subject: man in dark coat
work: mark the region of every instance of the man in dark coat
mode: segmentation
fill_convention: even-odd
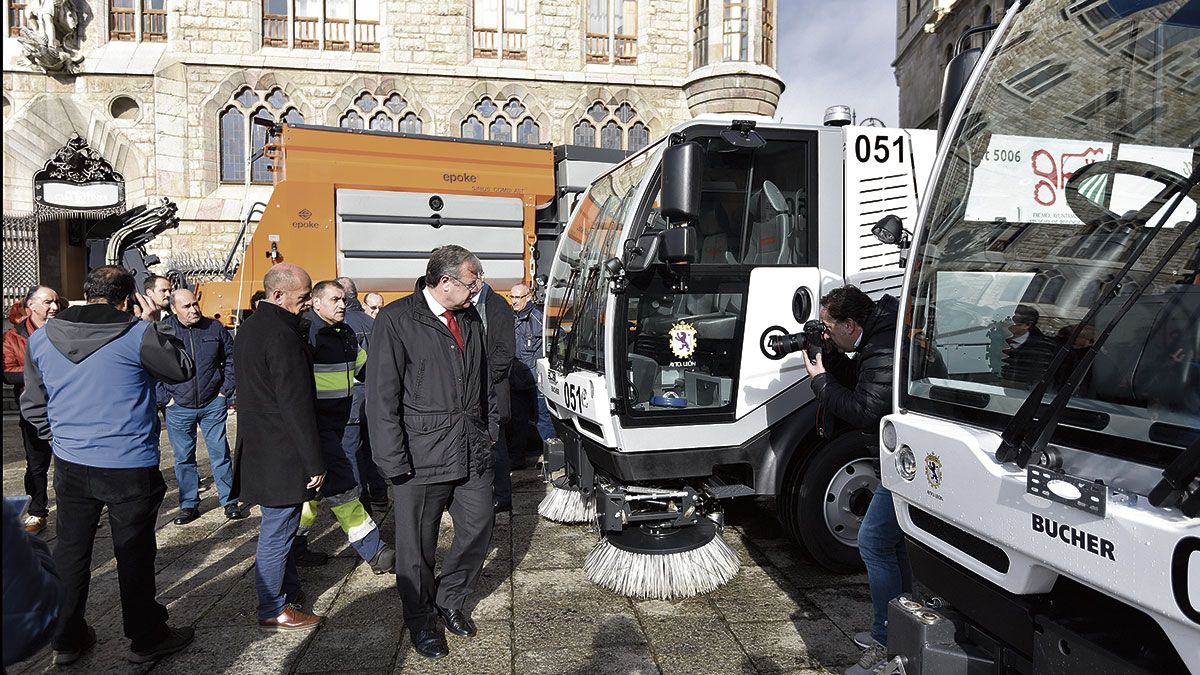
[[[833,414],[859,430],[864,445],[874,457],[878,458],[880,420],[891,410],[894,343],[899,301],[885,294],[877,303],[856,287],[848,285],[829,292],[821,299],[820,317],[827,327],[824,338],[834,349],[818,355],[813,363],[805,354],[804,359],[818,403],[824,412]],[[874,613],[870,638],[860,638],[866,643],[859,662],[845,671],[847,675],[867,675],[886,659],[886,624],[888,603],[903,592],[912,591],[912,577],[902,533],[896,519],[891,493],[880,483],[876,488],[858,533],[859,553],[866,565]],[[852,361],[844,355],[854,351],[857,357]]]
[[[217,321],[203,316],[196,296],[189,289],[177,289],[170,294],[171,315],[161,321],[162,325],[171,327],[194,362],[196,375],[186,382],[173,386],[159,381],[156,391],[157,401],[161,404],[174,457],[174,466],[179,492],[180,514],[173,520],[176,525],[184,525],[199,519],[199,476],[196,463],[197,427],[203,432],[212,474],[226,519],[239,519],[245,516],[231,495],[232,469],[226,429],[228,402],[234,391],[233,339],[228,330]]]
[[[428,658],[440,658],[450,653],[444,637],[437,629],[437,617],[440,613],[452,633],[471,637],[477,630],[462,605],[477,583],[489,545],[494,520],[492,444],[499,434],[499,414],[492,395],[481,319],[470,301],[482,286],[482,266],[477,258],[463,247],[451,245],[435,249],[428,264],[424,288],[384,308],[376,319],[367,360],[367,410],[373,459],[392,487],[397,545],[395,569],[406,623],[416,652]],[[441,513],[448,503],[454,526],[454,539],[436,580],[433,573]]]
[[[1038,327],[1040,315],[1036,308],[1023,304],[1017,306],[1012,317],[1012,324],[1008,329],[1011,335],[1006,340],[1002,352],[1001,378],[1006,386],[1029,388],[1040,378],[1055,356],[1059,348],[1058,343],[1043,333]]]
[[[235,449],[233,494],[246,502],[261,504],[262,515],[255,570],[259,625],[268,630],[301,630],[315,628],[323,618],[302,612],[294,604],[301,599],[300,581],[291,549],[299,526],[302,506],[322,484],[326,468],[319,445],[311,354],[307,342],[307,326],[300,316],[310,305],[311,280],[306,271],[295,265],[281,262],[263,276],[266,298],[239,329],[233,346],[239,410],[238,436]]]
[[[482,320],[484,329],[490,380],[496,400],[502,428],[509,423],[511,409],[509,380],[515,349],[514,315],[511,307],[505,299],[494,292],[490,285],[484,283],[482,288],[472,301]],[[505,434],[501,433],[494,445],[495,463],[495,511],[512,511],[512,489],[509,454],[505,441]]]
[[[533,302],[533,292],[526,284],[518,284],[512,287],[510,297],[514,311],[515,331],[515,354],[509,379],[512,412],[506,439],[512,469],[523,469],[527,465],[525,457],[531,419],[535,421],[542,440],[557,438],[543,395],[536,387],[536,360],[542,356],[543,342],[543,308]]]
[[[356,457],[363,503],[369,514],[373,509],[381,513],[386,513],[388,499],[386,483],[379,474],[371,459],[365,407],[365,383],[356,378],[352,391],[353,400],[351,413],[343,440],[347,453],[353,452]],[[360,348],[365,351],[369,349],[369,338],[374,322],[374,315],[367,312],[358,297],[358,291],[355,283],[350,277],[339,277],[335,280],[341,285],[345,295],[345,324],[353,330]],[[382,307],[381,299],[378,309]]]

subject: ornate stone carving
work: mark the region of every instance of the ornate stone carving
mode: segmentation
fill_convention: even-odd
[[[52,156],[40,171],[35,174],[35,181],[48,180],[61,180],[78,184],[96,182],[124,182],[123,177],[113,169],[110,163],[88,145],[87,141],[77,134],[73,134],[69,141]]]
[[[25,58],[32,64],[52,73],[74,73],[84,58],[78,54],[81,11],[76,0],[30,0],[25,7],[28,26],[21,29],[19,39],[24,51]]]

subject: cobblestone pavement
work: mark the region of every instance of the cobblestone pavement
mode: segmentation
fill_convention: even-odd
[[[325,567],[300,569],[311,610],[328,619],[314,632],[269,634],[257,630],[252,570],[259,515],[257,507],[242,521],[225,521],[213,487],[201,493],[203,518],[184,527],[171,524],[178,504],[169,445],[162,435],[162,469],[169,486],[158,523],[157,587],[173,624],[196,626],[196,641],[185,650],[155,664],[133,666],[125,661],[129,642],[122,635],[116,569],[108,527],[102,525],[96,542],[87,618],[97,631],[98,647],[70,668],[51,668],[48,650],[8,670],[12,673],[57,670],[66,672],[243,673],[667,673],[837,673],[859,657],[849,635],[869,627],[870,605],[865,575],[833,576],[801,558],[775,520],[771,500],[745,501],[729,508],[724,536],[742,558],[743,567],[733,582],[711,594],[681,601],[633,601],[588,583],[581,566],[596,537],[584,526],[564,526],[541,520],[535,510],[545,490],[535,469],[515,473],[513,515],[500,515],[480,585],[468,604],[480,629],[474,640],[448,635],[451,657],[429,662],[413,652],[401,622],[401,610],[392,575],[376,576],[356,558],[327,509],[322,509],[312,547],[334,556]],[[23,455],[15,416],[3,418],[3,488],[6,495],[22,494]],[[440,542],[443,554],[452,536],[446,515]],[[42,535],[54,545],[54,510]],[[381,524],[385,539],[392,541],[391,516]],[[201,476],[207,476],[207,459],[200,440]]]

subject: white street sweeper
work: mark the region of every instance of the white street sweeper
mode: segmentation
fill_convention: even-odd
[[[917,581],[929,592],[893,601],[889,609],[888,672],[935,675],[969,673],[1200,673],[1200,261],[1200,1],[1034,0],[1012,6],[985,50],[965,50],[948,65],[942,107],[946,132],[916,229],[897,336],[894,412],[880,425],[883,484],[892,491]]]
[[[863,448],[860,435],[824,419],[818,433],[818,412],[800,356],[778,346],[797,341],[804,323],[816,318],[821,293],[850,281],[875,297],[898,290],[902,276],[899,248],[878,242],[871,231],[884,215],[911,222],[934,156],[934,132],[871,127],[801,127],[749,120],[700,119],[685,124],[596,180],[581,199],[556,251],[547,291],[545,357],[537,364],[540,383],[560,437],[547,445],[545,467],[555,486],[538,511],[560,522],[595,522],[603,538],[585,564],[592,581],[629,596],[670,598],[710,591],[736,574],[739,560],[718,535],[724,498],[777,494],[780,519],[821,565],[840,571],[860,566],[855,537],[878,477],[875,461]]]

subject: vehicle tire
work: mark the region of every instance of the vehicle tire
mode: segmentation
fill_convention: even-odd
[[[843,434],[790,463],[777,500],[781,521],[817,564],[833,572],[850,572],[863,569],[856,542],[858,529],[874,489],[878,482],[877,458],[863,447],[861,435],[857,431]]]

